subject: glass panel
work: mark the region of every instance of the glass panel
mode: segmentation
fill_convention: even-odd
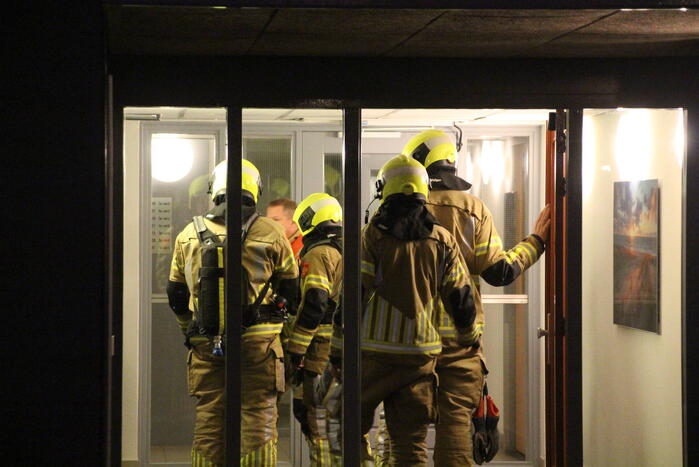
[[[500,434],[500,448],[494,461],[517,461],[532,460],[532,456],[528,456],[529,408],[528,390],[529,386],[529,354],[528,349],[529,331],[528,318],[529,306],[525,304],[486,304],[483,309],[487,317],[487,329],[483,337],[483,347],[486,351],[489,372],[487,381],[489,393],[493,398],[500,411],[498,430]]]
[[[440,130],[456,144],[461,140],[463,144],[457,154],[457,174],[471,184],[468,194],[481,200],[492,214],[492,219],[506,249],[512,248],[530,233],[530,211],[541,209],[529,197],[530,171],[530,158],[539,158],[539,164],[543,163],[543,154],[532,151],[543,146],[538,142],[549,112],[536,110],[525,111],[466,109],[364,109],[362,115],[363,126],[362,145],[362,203],[371,218],[380,204],[377,200],[372,203],[376,193],[375,183],[380,168],[389,160],[401,152],[411,139],[426,130]],[[538,321],[538,290],[530,290],[530,283],[537,283],[539,271],[527,282],[525,273],[507,287],[493,287],[481,280],[481,287],[486,325],[482,342],[489,369],[488,383],[490,394],[500,409],[500,449],[494,463],[520,462],[524,465],[535,465],[539,457],[538,398],[539,394],[538,353],[529,351],[535,343],[531,338]],[[473,389],[473,385],[449,383],[458,380],[469,380],[477,370],[465,370],[456,378],[449,375],[450,370],[438,363],[437,372],[440,376],[440,390],[460,394]],[[385,418],[389,412],[380,405],[375,412],[375,421],[369,436],[372,445],[380,455],[386,447]],[[400,276],[401,271],[392,271],[382,279],[398,289],[410,278]],[[383,319],[383,314],[371,317],[370,326],[362,329],[366,351],[373,344],[367,330]],[[386,321],[382,338],[389,340],[402,321]],[[437,433],[431,425],[428,430],[427,442],[431,465]],[[364,359],[365,369],[376,365],[374,360]],[[454,410],[447,404],[440,411]],[[472,274],[475,265],[469,264]],[[446,339],[445,345],[454,345]],[[445,347],[450,353],[455,350]]]
[[[530,141],[528,137],[476,138],[469,137],[466,146],[466,153],[463,157],[465,177],[472,185],[470,193],[480,198],[493,214],[493,222],[500,236],[505,250],[509,250],[528,235],[527,215],[528,197],[528,161]],[[526,294],[526,274],[520,279],[503,288],[490,286],[486,281],[481,281],[481,294]]]
[[[583,125],[582,349],[583,355],[583,441],[584,457],[588,465],[682,465],[682,379],[681,366],[682,314],[682,215],[683,165],[685,158],[685,121],[682,109],[602,109],[585,111]],[[660,410],[662,423],[656,422]]]
[[[195,399],[189,396],[187,372],[187,350],[183,344],[184,338],[168,302],[166,288],[170,276],[175,238],[192,221],[192,217],[207,212],[212,202],[208,194],[209,176],[216,162],[224,159],[226,109],[202,109],[163,107],[159,108],[125,108],[124,137],[124,327],[122,459],[143,464],[181,464],[190,462],[195,415]],[[193,278],[187,277],[182,284],[193,286]]]
[[[291,176],[292,164],[292,136],[250,136],[246,135],[243,140],[243,149],[246,159],[250,160],[259,169],[263,183],[263,190],[258,202],[260,206],[266,206],[270,201],[280,198],[290,198],[292,194]]]
[[[295,253],[299,254],[303,244],[298,241],[299,227],[293,220],[295,209],[306,197],[314,193],[325,192],[342,202],[342,139],[338,136],[342,129],[342,111],[322,109],[243,109],[243,156],[257,167],[263,180],[263,193],[257,204],[258,212],[276,221],[283,227],[286,238],[290,240]],[[305,304],[307,290],[320,288],[307,281],[307,276],[302,276],[301,290],[304,298],[299,313],[284,324],[280,340],[284,348],[286,391],[279,394],[277,406],[278,420],[276,428],[278,433],[277,457],[278,465],[307,466],[310,461],[309,445],[302,430],[300,420],[307,426],[314,426],[313,417],[318,404],[302,400],[305,392],[314,384],[313,373],[323,373],[328,363],[329,337],[330,328],[327,323],[331,313],[323,317],[312,338],[296,327],[296,321],[303,319],[302,323],[312,323],[312,306]],[[335,270],[306,253],[299,261],[300,270],[319,278],[316,283],[325,281],[330,291],[330,300],[336,299]],[[321,247],[333,251],[323,254],[334,266],[342,256],[329,244]],[[291,354],[305,355],[304,371],[291,375],[298,357]],[[308,251],[318,253],[318,246]],[[312,237],[305,237],[308,246]],[[318,435],[327,438],[325,431]],[[245,392],[245,375],[242,386]]]
[[[324,153],[324,191],[337,199],[342,205],[343,201],[343,193],[342,186],[343,182],[342,157],[342,153]]]

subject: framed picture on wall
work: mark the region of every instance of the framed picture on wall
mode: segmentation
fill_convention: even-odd
[[[613,279],[614,302],[613,323],[660,334],[659,298],[659,188],[657,179],[639,181],[622,181],[614,182],[614,197],[613,262],[614,272]]]

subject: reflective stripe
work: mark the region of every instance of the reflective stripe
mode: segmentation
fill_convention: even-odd
[[[384,179],[388,182],[392,178],[400,176],[410,175],[414,175],[424,179],[427,183],[426,176],[426,172],[423,166],[401,166],[390,169],[383,174]]]
[[[498,247],[502,248],[502,242],[500,238],[494,235],[489,242],[480,243],[475,246],[475,252],[476,256],[481,256],[487,253],[491,249],[489,248]]]
[[[308,274],[305,279],[303,285],[304,295],[308,289],[313,288],[319,288],[330,292],[330,283],[326,276],[320,275]]]
[[[520,242],[520,246],[524,247],[531,254],[530,258],[531,260],[533,256],[534,257],[538,259],[538,251],[535,246],[534,246],[530,243],[526,241],[522,241],[524,242]]]
[[[311,336],[303,336],[298,334],[294,334],[289,338],[289,342],[292,343],[296,344],[303,347],[308,347],[314,338]]]
[[[449,282],[454,282],[463,277],[464,272],[463,268],[460,263],[456,263],[455,267],[452,270],[449,275],[445,276],[443,283],[445,284]]]
[[[424,144],[431,150],[442,144],[454,144],[450,137],[446,135],[437,135],[424,141]]]
[[[294,260],[296,259],[292,255],[288,255],[284,260],[282,264],[279,267],[275,268],[275,272],[286,271],[290,269],[293,265]]]
[[[243,174],[245,174],[249,176],[257,183],[259,182],[260,176],[259,171],[256,170],[251,167],[244,164],[242,166],[242,170]]]
[[[367,340],[363,340],[361,344],[362,349],[380,352],[409,354],[432,353],[437,353],[441,352],[442,346],[441,341],[434,341],[423,344],[415,345],[408,345],[397,343],[390,343]]]
[[[262,324],[254,325],[247,328],[243,334],[245,336],[250,335],[273,334],[280,334],[284,323],[264,323]]]
[[[338,202],[333,198],[324,198],[316,201],[312,203],[309,207],[316,213],[326,206],[335,204]]]
[[[225,290],[225,280],[223,276],[218,279],[219,289],[218,293],[219,303],[219,324],[218,329],[220,333],[224,333],[225,319],[225,300],[224,296]],[[223,269],[225,264],[223,254],[223,247],[217,247],[218,259],[218,268]]]
[[[361,263],[361,272],[365,273],[369,275],[374,276],[375,274],[375,266],[373,263],[366,261],[362,260]]]
[[[531,253],[524,247],[520,244],[513,249],[518,253],[524,252],[525,253],[529,260],[529,264],[533,264],[534,261],[533,260]]]

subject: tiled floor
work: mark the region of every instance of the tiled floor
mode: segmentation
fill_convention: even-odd
[[[290,463],[291,459],[290,424],[290,398],[291,392],[289,391],[283,398],[280,404],[279,411],[278,434],[279,432],[278,453],[278,461],[281,463]],[[191,457],[191,445],[179,446],[155,445],[151,447],[151,463],[186,463],[190,461]]]
[[[191,445],[184,446],[151,446],[151,463],[159,463],[188,462],[191,460]]]

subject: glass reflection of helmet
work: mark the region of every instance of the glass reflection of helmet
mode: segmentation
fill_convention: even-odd
[[[379,171],[376,184],[377,192],[381,197],[382,202],[392,195],[400,194],[407,195],[416,195],[422,199],[426,199],[429,191],[429,178],[426,169],[422,164],[406,155],[398,155],[387,162]]]
[[[304,236],[309,234],[316,228],[320,226],[342,226],[342,209],[337,199],[325,193],[315,193],[305,198],[297,207],[293,216],[293,220],[299,227]]]
[[[457,148],[451,137],[441,130],[426,130],[411,138],[402,150],[402,154],[411,157],[419,162],[427,168],[434,164],[455,166],[457,158]]]
[[[259,171],[249,160],[242,159],[242,181],[241,185],[243,192],[243,196],[247,195],[252,197],[255,203],[257,203],[258,198],[262,191],[262,183]],[[210,180],[209,194],[214,202],[220,196],[226,194],[227,162],[225,159],[215,167]]]

